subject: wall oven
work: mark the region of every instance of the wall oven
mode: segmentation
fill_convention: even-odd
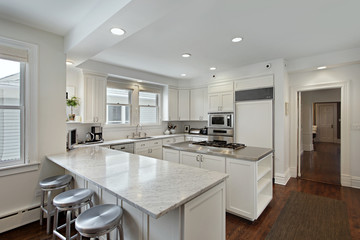
[[[233,113],[231,112],[226,112],[222,113],[209,113],[208,118],[208,127],[211,128],[233,128]]]

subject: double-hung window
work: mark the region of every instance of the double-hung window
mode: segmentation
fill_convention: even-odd
[[[27,61],[27,50],[19,49],[6,46],[0,45],[0,167],[22,164],[25,164],[25,72]]]
[[[140,108],[139,115],[140,124],[145,125],[152,125],[158,124],[159,120],[159,94],[157,93],[142,91],[140,91],[139,94],[139,110]]]
[[[107,123],[110,124],[121,124],[128,125],[130,124],[131,114],[131,98],[132,90],[122,89],[107,87]]]

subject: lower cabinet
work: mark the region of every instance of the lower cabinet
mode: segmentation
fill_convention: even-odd
[[[177,163],[181,162],[180,161],[180,154],[178,150],[169,149],[165,148],[163,148],[163,160],[169,161]]]
[[[225,173],[225,157],[221,157],[210,155],[195,153],[189,152],[185,152],[181,151],[180,154],[180,163],[183,164],[195,167],[198,167],[203,168],[209,170],[221,172]]]
[[[272,199],[272,154],[271,154],[258,161],[249,161],[238,159],[226,158],[226,172],[230,175],[226,182],[227,184],[227,202],[226,207],[227,211],[234,214],[248,219],[253,221],[253,220],[257,219]]]
[[[162,140],[149,140],[151,141],[146,141],[136,142],[134,148],[134,153],[140,155],[151,157],[159,159],[162,159]]]

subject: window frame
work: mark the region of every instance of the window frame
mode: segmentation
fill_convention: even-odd
[[[4,176],[26,172],[38,170],[40,163],[38,157],[38,110],[37,106],[38,100],[38,60],[39,50],[37,45],[11,39],[0,36],[0,48],[12,48],[19,51],[27,51],[27,60],[24,64],[20,64],[22,69],[20,72],[20,78],[23,83],[23,87],[21,88],[20,101],[23,102],[23,106],[21,106],[23,113],[20,120],[22,125],[21,132],[22,151],[20,161],[11,161],[4,164],[0,163],[0,176]],[[0,57],[4,59],[15,60],[10,58]],[[23,60],[18,62],[24,62]]]
[[[146,126],[159,125],[160,123],[160,99],[161,95],[160,93],[156,91],[147,90],[143,89],[145,90],[140,90],[138,96],[139,102],[138,106],[139,110],[138,119],[139,124]],[[141,118],[140,119],[141,111],[141,107],[148,107],[155,108],[157,112],[156,117],[156,122],[154,123],[145,124],[140,122]],[[140,105],[140,93],[142,92],[147,93],[151,93],[156,94],[156,104],[155,106],[149,105]]]
[[[130,95],[128,96],[129,104],[113,103],[108,103],[107,100],[106,101],[106,124],[111,125],[128,126],[130,126],[132,121],[131,122],[132,116],[132,99],[133,91],[130,89],[123,88],[119,88],[109,87],[107,85],[106,90],[106,94],[108,89],[108,88],[121,90],[125,90],[129,91]],[[130,113],[129,119],[129,123],[124,123],[124,124],[119,122],[117,123],[113,122],[109,122],[108,119],[108,106],[120,106],[129,107],[129,115]],[[106,99],[107,99],[107,94],[106,95]]]

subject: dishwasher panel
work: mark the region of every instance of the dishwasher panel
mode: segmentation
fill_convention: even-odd
[[[110,145],[110,149],[112,149],[126,152],[130,153],[134,153],[134,144],[132,143],[126,143],[122,144],[118,144]]]

